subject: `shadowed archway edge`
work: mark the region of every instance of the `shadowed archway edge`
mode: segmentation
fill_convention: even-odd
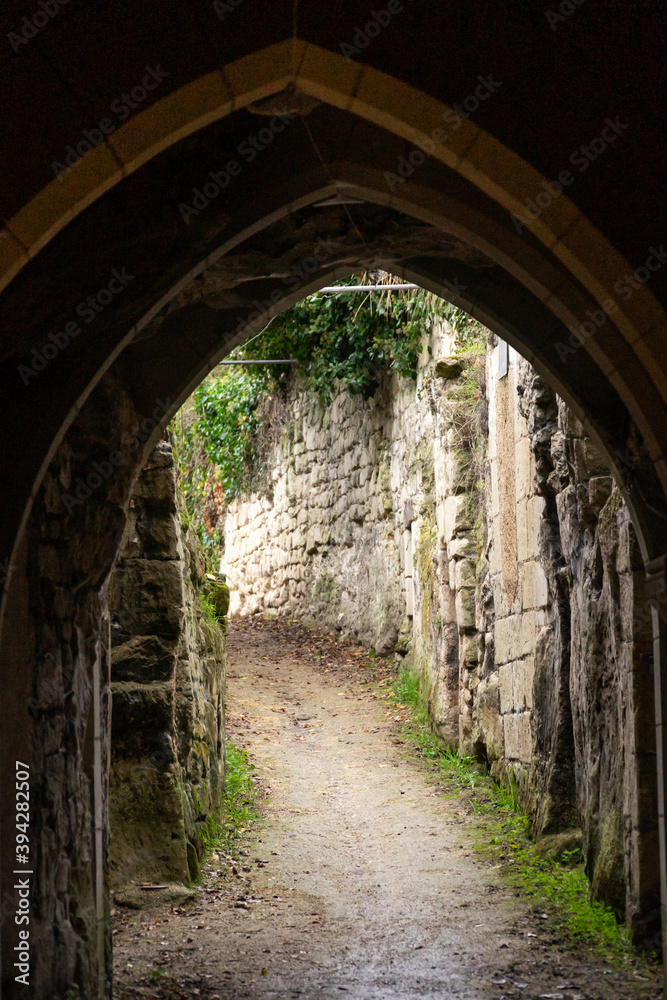
[[[362,167],[352,162],[340,161],[331,165],[336,174],[330,185],[321,186],[321,176],[303,177],[302,195],[296,199],[284,197],[285,192],[275,191],[275,208],[255,218],[252,224],[240,229],[187,273],[121,338],[83,390],[72,402],[66,416],[42,457],[40,467],[35,476],[17,535],[18,540],[24,530],[46,469],[73,422],[100,381],[158,313],[209,266],[281,218],[332,194],[341,187],[367,201],[387,206],[458,236],[466,243],[477,248],[499,264],[532,299],[543,307],[543,314],[555,318],[551,326],[541,323],[539,328],[546,330],[574,324],[595,301],[552,255],[547,248],[541,250],[519,238],[509,220],[505,226],[446,193],[408,181],[400,190],[401,197],[383,191],[382,170]],[[513,344],[544,373],[548,373],[553,384],[582,420],[586,417],[584,401],[568,390],[567,385],[549,366],[547,358],[535,353],[526,329],[524,337],[516,320],[509,327],[489,309],[489,303],[474,296],[456,295],[453,288],[438,284],[437,279],[424,285],[457,303]],[[648,383],[642,400],[623,398],[645,439],[659,474],[661,444],[641,406],[656,388]],[[232,337],[226,334],[223,348],[202,356],[200,374],[191,382],[189,390],[179,398],[183,401],[213,366],[256,327],[252,324]],[[603,374],[615,371],[613,360],[592,340],[584,346],[586,351]],[[266,320],[309,293],[305,285],[295,296],[283,298],[277,308],[266,314]],[[328,273],[327,281],[351,273],[344,269]],[[420,281],[419,273],[414,271],[410,280]],[[639,358],[636,367],[646,377]],[[391,268],[402,274],[402,269],[394,263]],[[315,282],[308,287],[313,292],[319,285]],[[535,323],[528,323],[530,330],[536,329]],[[613,464],[613,456],[604,448]],[[609,332],[616,323],[609,322]]]
[[[454,113],[448,105],[375,68],[347,60],[341,55],[299,39],[292,39],[263,48],[185,85],[136,115],[87,154],[65,178],[55,178],[8,222],[0,240],[1,291],[36,254],[79,213],[137,169],[174,143],[242,107],[293,86],[312,96],[365,119],[419,146],[427,144],[431,155],[478,187],[511,215],[525,213],[525,199],[533,197],[547,178],[481,127],[464,119],[439,142],[431,137]],[[531,232],[601,304],[613,298],[614,283],[632,266],[564,193],[552,201],[531,224]],[[630,345],[639,345],[647,334],[667,333],[667,319],[661,305],[644,285],[630,299],[631,308],[618,307],[614,323]],[[649,360],[645,344],[640,346],[645,361]]]

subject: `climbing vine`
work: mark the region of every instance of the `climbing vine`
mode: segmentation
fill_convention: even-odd
[[[285,397],[289,380],[295,378],[324,405],[330,404],[335,390],[370,398],[375,394],[384,375],[393,372],[405,378],[415,379],[425,334],[437,320],[447,319],[457,332],[460,348],[467,349],[478,337],[482,327],[461,310],[425,290],[396,293],[322,293],[308,297],[273,319],[262,332],[232,353],[235,359],[291,360],[292,364],[248,367],[219,366],[193,393],[187,419],[174,422],[178,457],[188,514],[206,549],[217,549],[221,541],[219,519],[213,514],[214,500],[223,505],[260,483],[270,443],[271,402]],[[389,283],[396,280],[382,272],[350,276],[337,285]]]

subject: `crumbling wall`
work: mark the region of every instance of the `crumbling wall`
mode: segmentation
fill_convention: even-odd
[[[488,367],[489,437],[486,507],[487,542],[480,568],[479,607],[480,638],[486,653],[473,706],[472,749],[482,748],[496,774],[510,767],[518,780],[523,803],[532,817],[534,834],[545,850],[581,847],[595,896],[624,914],[637,939],[651,937],[659,922],[657,873],[644,863],[646,848],[657,836],[657,819],[649,803],[656,802],[652,694],[651,625],[643,593],[644,571],[630,517],[605,461],[566,406],[526,362],[516,359],[503,379],[497,376],[496,354],[490,354]],[[495,699],[489,709],[488,691]]]
[[[110,868],[115,884],[125,884],[134,879],[187,881],[198,874],[203,832],[219,817],[224,779],[224,635],[219,624],[202,616],[199,595],[207,582],[196,538],[182,526],[171,444],[163,440],[154,450],[137,481],[130,504],[125,531],[108,590],[111,642],[112,722],[110,796],[111,833]]]
[[[337,391],[329,408],[294,385],[287,402],[287,423],[270,461],[271,489],[231,503],[226,520],[223,569],[230,582],[232,615],[242,615],[260,612],[313,618],[384,654],[393,652],[409,661],[421,675],[434,726],[451,745],[458,742],[460,646],[465,663],[475,659],[475,513],[468,497],[469,457],[458,440],[452,417],[452,388],[466,380],[471,362],[449,358],[455,348],[452,331],[446,326],[425,334],[417,381],[388,376],[372,400]]]

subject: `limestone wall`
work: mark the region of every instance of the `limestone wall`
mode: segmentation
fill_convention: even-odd
[[[656,839],[657,819],[649,805],[655,798],[650,615],[643,596],[644,572],[630,517],[606,463],[573,415],[526,362],[512,357],[506,377],[498,377],[498,346],[488,362],[489,439],[485,519],[487,539],[478,574],[478,622],[485,665],[473,674],[462,672],[463,695],[472,684],[474,695],[461,716],[462,745],[485,752],[494,770],[512,766],[539,843],[573,848],[580,842],[596,896],[626,915],[636,938],[650,937],[659,922],[657,873],[644,863],[645,847]]]
[[[384,654],[393,651],[410,659],[423,672],[434,725],[452,744],[458,741],[459,689],[459,646],[465,657],[476,657],[474,547],[471,537],[475,519],[466,490],[467,459],[456,446],[449,399],[453,387],[466,379],[472,362],[468,359],[450,366],[442,361],[453,353],[453,337],[448,328],[438,328],[424,339],[418,381],[388,378],[372,400],[337,392],[330,407],[325,407],[295,386],[289,399],[287,424],[274,454],[271,491],[231,503],[225,526],[226,544],[222,567],[230,583],[232,616],[264,612],[317,619]]]
[[[196,541],[182,526],[178,507],[177,484],[171,447],[165,440],[156,447],[138,479],[130,505],[125,532],[108,590],[111,637],[112,726],[110,792],[110,868],[115,884],[127,884],[131,879],[186,881],[197,874],[202,845],[201,833],[211,819],[218,819],[224,779],[224,637],[220,627],[201,616],[198,593],[207,581]]]

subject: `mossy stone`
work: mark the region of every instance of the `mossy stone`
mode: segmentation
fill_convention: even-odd
[[[434,367],[435,375],[440,378],[451,379],[457,378],[462,374],[465,367],[465,362],[461,359],[454,357],[450,357],[437,360]]]

